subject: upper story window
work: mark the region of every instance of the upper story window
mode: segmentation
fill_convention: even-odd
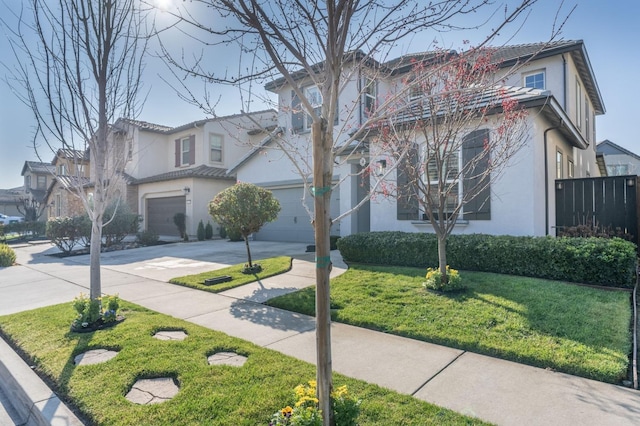
[[[47,181],[47,177],[43,175],[39,175],[38,177],[37,175],[37,189],[46,189]]]
[[[370,78],[363,78],[362,102],[363,112],[362,116],[364,121],[372,114],[376,107],[377,97],[377,86],[376,81]]]
[[[583,105],[582,96],[582,88],[580,82],[576,77],[576,96],[575,101],[576,99],[575,106],[576,109],[575,113],[576,125],[578,129],[582,129],[582,103]]]
[[[78,164],[76,165],[77,171],[78,176],[85,176],[85,169],[84,164]]]
[[[190,136],[175,140],[175,167],[187,166],[195,163],[195,135],[190,135]]]
[[[60,164],[58,167],[58,175],[63,176],[67,175],[67,169],[66,164]]]
[[[31,175],[27,175],[24,177],[25,187],[27,190],[31,188]]]
[[[528,88],[538,89],[545,90],[545,71],[537,71],[532,73],[524,75],[524,86]]]
[[[213,134],[213,133],[209,135],[209,160],[212,162],[222,162],[222,156],[223,136],[218,134]]]
[[[299,98],[293,90],[291,92],[292,129],[297,132],[310,130],[312,125],[312,119],[310,115],[306,114]],[[317,116],[321,115],[323,100],[322,94],[317,86],[310,86],[304,89],[304,94]],[[338,125],[339,118],[338,114],[339,110],[338,107],[339,103],[337,103],[334,125]]]
[[[591,116],[588,97],[585,95],[584,105],[585,107],[584,112],[585,110],[585,133],[587,140],[591,140],[590,127],[590,114]]]

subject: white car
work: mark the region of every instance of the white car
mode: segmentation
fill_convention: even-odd
[[[24,217],[16,216],[9,216],[2,214],[0,214],[0,224],[4,224],[5,225],[13,223],[22,222],[24,221]]]

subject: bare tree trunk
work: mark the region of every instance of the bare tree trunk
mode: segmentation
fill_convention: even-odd
[[[249,243],[248,238],[248,236],[243,236],[245,242],[247,254],[248,264],[249,268],[252,268],[252,260],[251,256]]]
[[[447,241],[446,240],[447,236],[445,232],[441,234],[439,232],[437,236],[438,242],[438,255],[439,267],[441,274],[442,280],[442,284],[446,284],[448,282],[448,278],[446,268],[447,263],[446,246]]]
[[[90,297],[93,301],[101,296],[101,275],[100,271],[101,263],[102,221],[102,215],[96,216],[92,223],[90,250]]]
[[[314,160],[313,177],[314,204],[315,216],[314,220],[316,253],[316,331],[317,365],[317,391],[319,402],[319,406],[323,416],[323,426],[331,426],[333,422],[333,414],[331,408],[330,396],[332,391],[331,325],[330,306],[330,283],[329,276],[331,267],[329,237],[331,224],[330,220],[331,174],[330,170],[332,141],[326,131],[326,123],[323,119],[312,124],[313,156]]]

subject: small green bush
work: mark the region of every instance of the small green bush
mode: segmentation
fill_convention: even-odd
[[[201,219],[198,224],[197,231],[197,237],[198,241],[204,241],[205,237],[205,228],[203,223]]]
[[[120,242],[128,235],[137,233],[141,219],[140,216],[132,212],[129,206],[123,203],[112,203],[105,211],[103,218],[103,223],[107,224],[103,228],[102,235],[104,240],[105,246],[109,247]]]
[[[462,279],[457,270],[450,268],[448,264],[446,267],[447,282],[443,282],[443,277],[438,267],[432,268],[427,268],[426,276],[426,280],[422,285],[427,289],[442,292],[451,292],[466,289],[462,282]]]
[[[6,244],[0,244],[0,267],[6,267],[11,266],[15,263],[16,257],[14,250]]]
[[[224,226],[220,226],[219,230],[219,234],[221,239],[226,239],[227,235],[227,231],[225,227]]]
[[[173,217],[174,224],[177,226],[180,236],[184,241],[188,240],[188,236],[186,233],[186,215],[183,213],[176,213]]]
[[[212,239],[213,237],[213,228],[210,222],[209,221],[205,227],[205,239],[208,240]]]
[[[497,236],[478,234],[448,236],[447,242],[447,263],[456,269],[463,270],[491,272],[616,287],[632,288],[635,284],[637,260],[635,244],[618,238],[608,239],[598,238],[534,237]],[[434,267],[438,265],[437,239],[433,233],[372,232],[349,235],[338,240],[337,245],[345,261],[352,262],[395,266]]]
[[[86,228],[86,220],[81,216],[77,216],[75,217],[63,217],[53,218],[48,221],[46,227],[46,235],[56,247],[57,247],[64,253],[69,254],[86,233],[84,228]]]
[[[157,244],[159,240],[159,237],[157,233],[151,230],[140,231],[136,236],[136,239],[139,244],[146,246],[152,246]]]
[[[238,230],[233,229],[229,229],[227,232],[228,237],[230,241],[235,242],[239,241],[243,241],[243,238],[241,232]]]
[[[337,235],[331,235],[330,238],[330,250],[336,250],[337,248],[337,242],[341,237]]]

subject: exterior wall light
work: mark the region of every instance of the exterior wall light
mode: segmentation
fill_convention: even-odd
[[[189,194],[190,192],[190,187],[184,187],[183,190],[185,195]]]
[[[559,181],[556,181],[556,189],[558,190],[562,190],[563,188],[563,182]]]
[[[636,180],[635,178],[630,178],[632,177],[628,178],[627,177],[626,184],[628,187],[632,187],[635,186]]]

